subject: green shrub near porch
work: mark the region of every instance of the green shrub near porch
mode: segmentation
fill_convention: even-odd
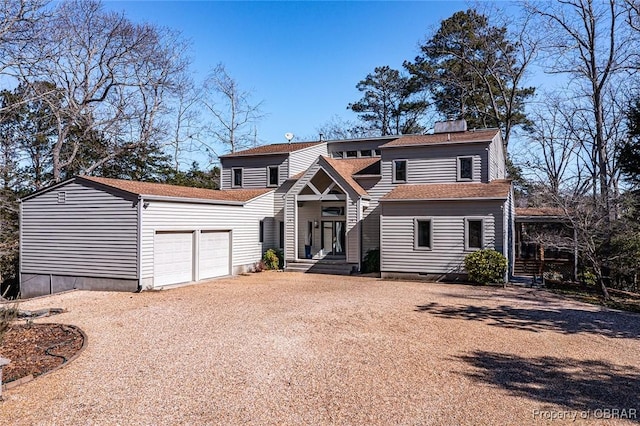
[[[467,255],[464,260],[465,268],[468,274],[469,280],[485,285],[491,283],[500,283],[504,281],[504,276],[507,270],[507,260],[505,256],[493,249],[479,250]]]
[[[284,263],[281,260],[282,254],[278,250],[272,249],[268,249],[264,254],[262,260],[268,270],[275,270],[280,269],[280,266]]]

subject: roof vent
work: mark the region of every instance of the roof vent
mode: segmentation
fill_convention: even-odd
[[[454,120],[439,122],[434,123],[434,134],[445,133],[463,132],[467,131],[467,123],[465,119],[458,120]]]

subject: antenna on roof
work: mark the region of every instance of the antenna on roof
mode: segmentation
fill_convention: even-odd
[[[286,134],[284,135],[290,145],[292,139],[294,138],[294,134],[289,132],[286,132],[288,133],[284,133]]]

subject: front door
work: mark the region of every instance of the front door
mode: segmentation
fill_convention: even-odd
[[[339,255],[343,255],[345,252],[345,221],[322,221],[322,244],[323,250],[326,254]]]

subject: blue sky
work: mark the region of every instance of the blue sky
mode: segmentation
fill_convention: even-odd
[[[414,58],[418,52],[418,45],[433,28],[456,11],[465,9],[469,6],[463,1],[381,2],[284,2],[142,1],[106,1],[107,8],[124,12],[132,21],[153,23],[179,30],[191,44],[190,54],[197,78],[202,78],[210,68],[221,62],[244,89],[252,90],[254,102],[263,101],[263,111],[269,115],[258,124],[258,136],[265,143],[284,142],[284,132],[294,132],[297,140],[316,135],[316,129],[336,114],[346,119],[355,119],[355,115],[346,109],[347,104],[361,98],[355,85],[377,66],[386,65],[399,69],[404,60]]]

